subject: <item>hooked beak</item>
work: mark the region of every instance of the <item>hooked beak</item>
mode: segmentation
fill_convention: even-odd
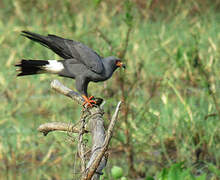
[[[126,69],[125,63],[124,65],[121,61],[118,61],[116,64],[116,66],[121,67],[125,69]]]

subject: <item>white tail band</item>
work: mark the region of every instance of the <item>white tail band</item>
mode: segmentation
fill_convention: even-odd
[[[48,60],[49,64],[48,64],[44,66],[45,70],[50,72],[53,73],[57,73],[63,70],[64,68],[63,63],[60,62],[56,60]]]

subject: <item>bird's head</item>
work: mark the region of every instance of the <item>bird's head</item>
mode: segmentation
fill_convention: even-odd
[[[115,63],[117,67],[121,67],[125,69],[126,69],[126,67],[124,63],[119,59],[117,59]]]
[[[125,69],[126,68],[125,64],[121,61],[122,60],[118,58],[113,56],[108,57],[106,58],[107,60],[111,65],[113,69],[116,69],[120,67],[120,68],[124,68]]]

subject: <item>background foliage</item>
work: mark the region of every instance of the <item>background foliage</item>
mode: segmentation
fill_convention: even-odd
[[[93,96],[103,97],[106,101],[105,109],[106,127],[117,102],[122,99],[124,103],[111,145],[108,165],[105,170],[104,179],[111,179],[111,167],[115,165],[122,167],[124,175],[129,179],[141,178],[145,179],[165,177],[174,172],[182,174],[183,167],[192,175],[197,176],[202,175],[202,178],[215,179],[219,178],[220,158],[220,101],[219,96],[220,78],[220,53],[219,49],[220,41],[220,2],[216,0],[175,0],[153,0],[111,1],[105,0],[81,1],[59,0],[47,1],[25,0],[1,0],[0,5],[0,41],[1,49],[0,84],[1,88],[0,95],[0,179],[50,179],[70,179],[78,177],[78,160],[76,154],[76,142],[73,135],[62,133],[52,133],[45,138],[35,130],[43,122],[59,121],[68,122],[77,122],[79,118],[81,107],[66,98],[51,91],[49,84],[52,79],[57,78],[70,88],[74,88],[74,81],[51,75],[44,75],[16,78],[16,72],[13,65],[21,59],[60,59],[58,56],[43,47],[20,36],[20,30],[27,30],[43,34],[51,33],[83,42],[94,49],[103,56],[114,55],[122,57],[128,67],[126,71],[118,71],[108,82],[90,85],[89,91]],[[180,164],[174,164],[178,162],[185,162]],[[170,170],[164,169],[171,166]]]

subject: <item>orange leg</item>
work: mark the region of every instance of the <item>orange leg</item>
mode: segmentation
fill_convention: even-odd
[[[88,98],[87,96],[83,95],[81,96],[84,98],[85,102],[84,101],[83,106],[87,104],[88,104],[89,107],[93,107],[94,104],[96,104],[96,101],[92,100],[94,97],[95,96],[92,96]]]

